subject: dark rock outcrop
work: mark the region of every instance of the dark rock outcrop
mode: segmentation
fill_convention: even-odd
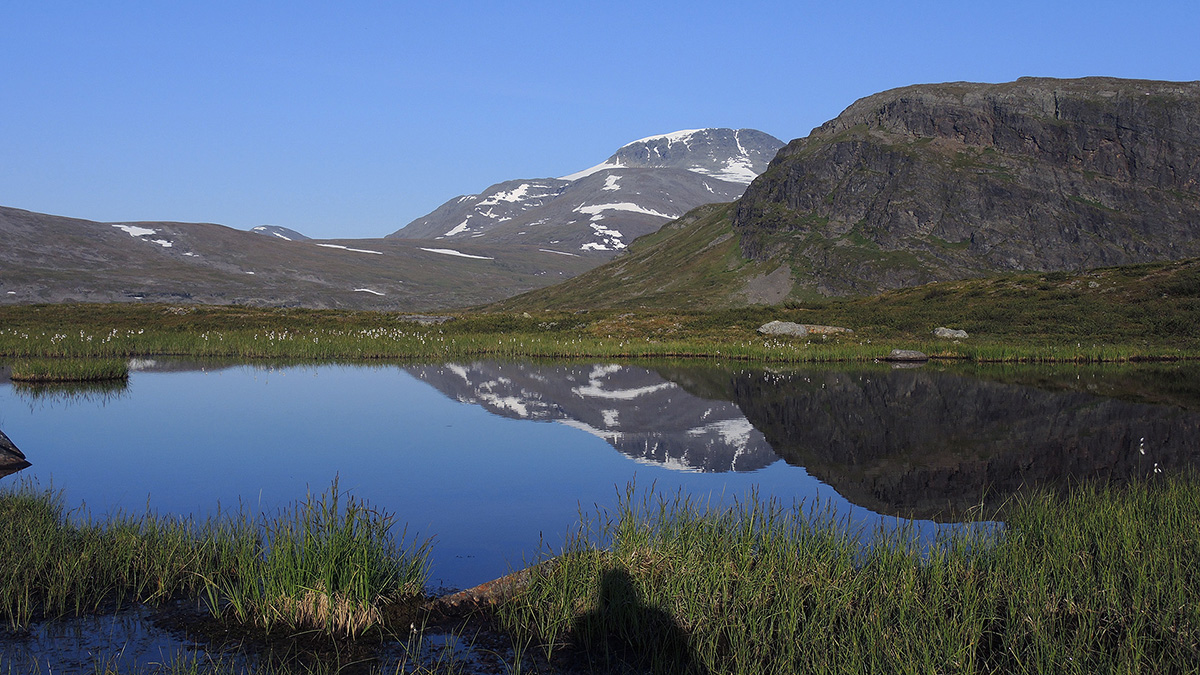
[[[4,477],[29,466],[30,465],[23,454],[1,430],[0,433],[0,478]]]
[[[956,83],[905,87],[863,98],[805,138],[790,142],[743,196],[733,220],[745,256],[758,260],[777,258],[791,266],[797,285],[829,295],[866,293],[946,279],[955,279],[1013,270],[1069,270],[1200,256],[1200,84],[1097,78],[1070,80],[1024,78],[1005,84]]]

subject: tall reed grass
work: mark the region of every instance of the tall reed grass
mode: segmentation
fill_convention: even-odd
[[[63,358],[61,359],[21,359],[12,364],[10,377],[13,381],[29,383],[100,382],[124,380],[128,379],[129,373],[127,362],[119,359],[105,358]]]
[[[395,518],[338,492],[336,479],[328,493],[313,495],[273,516],[220,515],[201,522],[147,513],[136,515],[118,513],[98,522],[82,510],[67,512],[60,494],[27,481],[0,490],[0,617],[13,630],[25,629],[33,620],[113,610],[131,603],[157,604],[174,599],[193,599],[209,609],[217,618],[256,626],[269,632],[281,628],[305,628],[330,636],[354,636],[385,623],[388,604],[421,594],[427,581],[427,542],[400,544],[392,531]]]
[[[270,631],[280,624],[290,629],[315,629],[331,635],[356,636],[371,628],[385,624],[385,606],[422,596],[428,577],[428,540],[400,547],[393,532],[394,516],[373,509],[369,504],[352,496],[339,493],[336,479],[330,490],[319,496],[312,495],[259,526],[261,537],[253,546],[236,546],[232,551],[232,563],[238,572],[212,581],[206,588],[209,609],[217,616],[231,616],[241,623],[252,623]]]
[[[684,497],[652,503],[628,495],[615,514],[589,518],[554,565],[543,565],[522,592],[498,607],[499,620],[525,648],[537,648],[551,661],[584,668],[690,673],[1082,673],[1195,672],[1200,659],[1200,484],[1194,479],[1168,479],[1113,489],[1088,485],[1064,497],[1041,493],[1009,505],[1004,529],[966,531],[923,547],[909,531],[878,532],[874,544],[864,550],[855,536],[823,514],[753,498],[727,509],[705,510]]]

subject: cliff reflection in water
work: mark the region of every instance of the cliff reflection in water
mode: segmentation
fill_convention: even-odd
[[[1200,413],[1178,405],[1151,405],[1090,393],[1089,388],[1120,396],[1122,378],[1134,374],[1131,398],[1146,399],[1147,371],[1128,366],[1128,371],[1091,372],[1074,366],[1058,370],[1079,383],[1071,387],[1067,377],[1041,379],[1052,390],[959,374],[950,369],[766,372],[743,372],[733,379],[732,398],[787,462],[801,466],[855,504],[883,513],[940,520],[959,520],[975,505],[995,506],[1024,487],[1045,486],[1060,490],[1082,480],[1099,479],[1120,483],[1135,477],[1200,468]],[[1163,371],[1169,381],[1178,381],[1175,370]],[[1190,392],[1183,392],[1182,402],[1195,401]]]
[[[833,487],[851,502],[880,513],[949,522],[973,517],[973,507],[997,505],[1024,487],[1064,488],[1083,479],[1123,481],[1136,477],[1200,467],[1200,396],[1178,383],[1200,381],[1196,367],[1128,367],[1104,370],[1064,367],[1051,370],[1019,369],[977,374],[935,366],[906,371],[864,366],[853,370],[820,368],[775,371],[758,368],[729,369],[704,364],[641,366],[477,362],[408,368],[409,372],[453,398],[510,418],[559,422],[598,435],[626,456],[672,468],[697,471],[755,471],[780,457]]]
[[[756,430],[727,395],[723,400],[700,397],[645,367],[614,365],[475,362],[406,368],[412,375],[427,382],[452,399],[481,406],[495,414],[516,419],[556,422],[583,430],[607,441],[618,451],[638,461],[649,462],[680,470],[708,472],[754,471],[779,460],[760,431]]]

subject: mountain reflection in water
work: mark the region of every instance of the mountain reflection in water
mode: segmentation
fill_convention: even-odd
[[[611,364],[603,365],[476,362],[406,368],[417,378],[428,383],[452,399],[480,406],[495,414],[516,419],[558,422],[602,438],[623,454],[641,462],[656,463],[672,469],[703,472],[754,471],[779,460],[768,442],[732,401],[702,398],[645,367]]]
[[[994,376],[1038,381],[1039,387],[940,368],[896,369],[875,367],[767,370],[760,368],[723,369],[702,364],[647,367],[628,365],[568,365],[478,362],[408,368],[411,373],[453,398],[510,418],[559,422],[598,435],[624,455],[672,468],[697,471],[755,471],[781,458],[825,482],[852,503],[883,514],[950,522],[981,516],[1022,488],[1038,486],[1060,489],[1089,478],[1121,482],[1137,477],[1200,467],[1200,414],[1179,405],[1132,402],[1117,398],[1155,399],[1152,373],[1158,372],[1166,382],[1197,381],[1194,366],[1058,368],[1058,377],[1029,377],[1039,370],[988,373]],[[1194,392],[1184,392],[1183,402],[1192,404]],[[1125,380],[1138,383],[1126,389],[1120,385]],[[1063,374],[1075,377],[1076,388]]]
[[[1200,413],[1174,405],[1151,405],[1091,394],[1086,388],[1049,390],[926,368],[915,370],[744,372],[732,379],[731,397],[788,463],[803,467],[855,504],[878,512],[918,518],[961,519],[973,505],[995,506],[1022,488],[1038,485],[1060,490],[1083,480],[1096,479],[1121,483],[1135,477],[1200,468]],[[1116,393],[1112,378],[1122,373],[1100,373],[1106,390]]]

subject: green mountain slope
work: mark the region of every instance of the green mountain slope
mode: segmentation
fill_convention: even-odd
[[[681,218],[664,226],[657,232],[635,240],[627,252],[602,266],[556,285],[509,299],[494,306],[500,309],[552,309],[573,310],[607,307],[670,309],[708,309],[743,304],[769,304],[784,301],[791,286],[788,270],[777,263],[750,261],[743,256],[731,224],[732,204],[716,204],[698,207]]]

